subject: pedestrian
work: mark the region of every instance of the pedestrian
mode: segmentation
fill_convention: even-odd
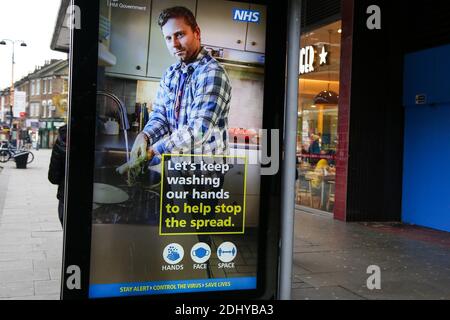
[[[158,20],[168,51],[179,61],[167,69],[160,82],[150,118],[143,130],[135,140],[131,153],[131,163],[141,163],[143,159],[149,162],[154,156],[158,157],[164,153],[189,153],[206,155],[217,154],[226,154],[228,150],[228,118],[231,96],[231,87],[229,78],[223,67],[201,45],[201,31],[194,16],[190,10],[184,7],[172,7],[162,11]]]
[[[58,202],[58,216],[62,226],[63,226],[64,202],[64,195],[65,173],[66,146],[67,125],[62,125],[58,130],[58,136],[53,146],[52,151],[49,167],[48,176],[48,180],[53,184],[58,185],[57,196]]]

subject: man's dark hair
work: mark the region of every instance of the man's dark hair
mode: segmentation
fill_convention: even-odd
[[[197,22],[193,14],[190,10],[185,7],[179,6],[175,6],[177,7],[173,7],[165,9],[160,13],[158,20],[158,24],[161,28],[166,24],[169,19],[176,18],[180,18],[180,17],[184,18],[185,22],[191,27],[194,32],[198,26]]]

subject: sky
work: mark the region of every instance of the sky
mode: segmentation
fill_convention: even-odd
[[[28,47],[21,47],[20,42],[15,44],[15,55],[14,80],[17,81],[34,70],[36,66],[44,64],[46,60],[55,59],[66,59],[67,55],[61,52],[51,50],[50,46],[61,0],[0,0],[0,41],[4,39],[18,40],[25,41]],[[0,44],[0,89],[10,86],[11,82],[12,46],[8,41],[6,46]]]

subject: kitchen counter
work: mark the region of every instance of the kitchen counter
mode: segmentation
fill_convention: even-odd
[[[123,131],[120,131],[118,135],[111,135],[99,134],[96,138],[96,149],[99,150],[103,149],[114,150],[125,150],[125,141],[123,135]],[[230,149],[241,149],[258,150],[262,147],[260,145],[251,143],[248,144],[244,143],[236,143],[230,142],[229,145]],[[138,133],[134,132],[128,131],[128,141],[130,151]]]
[[[96,138],[96,151],[125,151],[125,141],[123,131],[120,131],[118,135],[112,135],[98,134]],[[256,150],[260,150],[260,145],[256,144],[234,143],[230,142],[229,145],[230,150],[235,149]],[[128,131],[128,142],[129,149],[130,151],[136,138],[139,133]]]

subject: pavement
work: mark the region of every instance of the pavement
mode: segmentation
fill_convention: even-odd
[[[297,211],[295,219],[295,238],[292,298],[302,300],[431,300],[450,300],[450,233],[398,223],[345,223],[324,215],[315,215]],[[368,270],[369,266],[378,266],[380,271],[380,289],[368,289],[367,281],[373,274],[373,270]],[[374,283],[371,278],[370,284]]]
[[[292,298],[298,300],[313,300],[432,299],[450,299],[450,233],[396,223],[346,223],[338,221],[327,215],[315,215],[296,210],[295,219],[295,237]],[[51,150],[33,150],[36,159],[25,169],[16,169],[13,161],[0,165],[0,196],[0,299],[29,300],[59,300],[61,270],[62,244],[62,231],[57,215],[56,187],[47,182],[47,173]],[[380,289],[368,290],[367,279],[372,275],[367,273],[368,266],[378,266],[380,270]]]
[[[51,150],[42,149],[38,151],[32,150],[35,155],[35,160],[25,169],[16,169],[15,162],[0,163],[4,170],[0,170],[0,299],[23,299],[50,300],[59,299],[62,255],[62,231],[57,214],[56,186],[51,185],[47,179],[48,166],[51,154]]]

